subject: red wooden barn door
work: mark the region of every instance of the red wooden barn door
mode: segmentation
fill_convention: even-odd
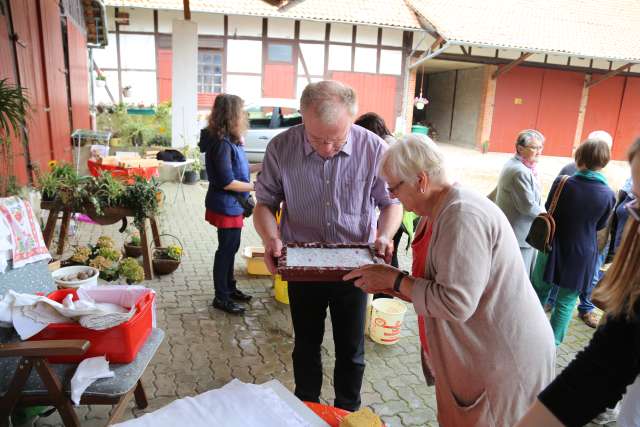
[[[595,130],[603,130],[615,137],[625,83],[625,77],[613,77],[602,82],[595,86],[589,88],[589,92],[582,135],[581,136],[582,141],[586,139],[589,133]]]
[[[541,131],[546,139],[544,151],[544,155],[555,156],[571,156],[573,147],[582,92],[584,85],[584,74],[580,73],[546,69],[544,73],[540,103],[535,128]]]
[[[40,8],[41,31],[43,45],[44,67],[46,79],[48,110],[52,140],[53,158],[57,160],[71,161],[71,154],[69,108],[65,70],[63,45],[59,6],[57,0],[42,0],[39,2]]]
[[[625,160],[628,148],[640,135],[640,78],[634,77],[627,77],[617,128],[615,135],[615,140],[612,151],[612,158],[619,160]]]
[[[498,77],[490,143],[490,151],[513,152],[517,134],[522,130],[532,128],[540,130],[546,137],[544,155],[571,156],[584,80],[584,75],[580,73],[529,67],[518,67]]]
[[[263,83],[263,97],[272,98],[286,98],[291,99],[295,98],[295,70],[293,65],[289,64],[265,64],[264,68]]]
[[[28,136],[28,152],[32,164],[46,170],[46,164],[52,157],[51,135],[49,125],[49,118],[46,111],[48,106],[47,101],[46,86],[42,58],[42,47],[40,37],[40,30],[38,14],[38,0],[11,0],[12,18],[14,29],[20,39],[15,43],[20,83],[27,91],[31,105],[31,110],[27,120]],[[27,175],[27,167],[19,167],[16,161],[16,175],[21,182],[25,182]],[[21,145],[18,159],[25,160],[24,148]]]
[[[90,125],[88,79],[88,62],[86,36],[78,29],[71,19],[67,19],[67,28],[69,59],[69,70],[71,87],[72,123],[74,129],[90,129]]]
[[[499,76],[496,85],[495,103],[489,149],[493,151],[504,152],[514,152],[516,137],[521,130],[536,127],[536,122],[544,73],[544,69],[523,67],[519,67]]]
[[[395,113],[396,91],[398,81],[398,77],[352,72],[333,72],[331,78],[347,84],[355,90],[358,101],[358,114],[362,114],[368,112],[375,112],[383,117],[388,128],[393,131],[395,127]]]
[[[172,49],[158,49],[157,54],[158,67],[157,70],[157,77],[158,97],[159,103],[172,101]]]

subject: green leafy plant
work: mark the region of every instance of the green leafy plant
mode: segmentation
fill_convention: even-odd
[[[87,192],[90,196],[89,199],[98,214],[103,214],[103,208],[119,206],[126,189],[125,185],[120,181],[115,178],[108,172],[104,171],[96,178],[90,180],[87,184]]]
[[[113,248],[115,247],[115,243],[111,237],[107,236],[100,236],[97,241],[96,247],[99,248]]]
[[[97,250],[98,257],[99,256],[101,256],[109,260],[114,261],[118,261],[121,257],[121,255],[119,251],[113,248],[106,247],[102,247]]]
[[[10,183],[10,177],[15,176],[13,165],[13,153],[11,140],[12,135],[20,141],[26,146],[26,132],[24,132],[25,121],[30,110],[30,105],[27,95],[26,90],[20,86],[10,83],[8,79],[0,79],[0,162],[3,166],[0,176],[0,196],[7,194],[7,189]]]
[[[70,259],[73,263],[83,264],[87,265],[91,257],[93,252],[91,248],[86,246],[76,248],[73,254]]]
[[[133,229],[127,233],[129,237],[127,244],[134,246],[141,246],[141,239],[139,230],[135,229]]]
[[[102,74],[100,74],[96,76],[96,80],[99,81],[106,81],[106,76]]]
[[[126,187],[122,200],[123,205],[134,211],[134,222],[137,228],[143,228],[145,218],[149,217],[156,216],[159,211],[159,205],[157,195],[160,191],[158,183],[153,179],[148,182],[140,176],[136,176],[134,182]]]
[[[128,257],[120,261],[119,273],[129,284],[142,282],[144,279],[144,271],[136,259]]]

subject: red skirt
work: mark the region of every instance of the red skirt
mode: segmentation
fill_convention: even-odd
[[[242,228],[243,224],[243,215],[231,216],[222,214],[206,209],[205,220],[215,227],[220,228],[228,229],[229,228]]]

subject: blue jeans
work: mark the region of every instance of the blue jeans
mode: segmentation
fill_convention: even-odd
[[[603,275],[601,271],[601,268],[604,262],[606,255],[606,251],[604,251],[598,255],[596,262],[594,274],[592,281],[579,295],[580,304],[578,306],[578,310],[581,315],[592,311],[595,307],[591,301],[591,294],[596,285],[601,279]],[[554,286],[551,291],[547,301],[547,305],[554,306],[557,298],[559,288],[558,286]]]

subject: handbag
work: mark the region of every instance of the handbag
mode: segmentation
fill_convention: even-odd
[[[245,199],[239,192],[232,192],[233,197],[239,202],[243,209],[243,215],[246,219],[251,216],[255,207],[255,200],[250,193]]]
[[[553,195],[552,201],[548,212],[541,213],[533,221],[526,239],[527,243],[539,251],[547,253],[551,251],[551,246],[556,230],[556,224],[553,215],[557,205],[559,197],[566,182],[569,178],[569,175],[563,175]]]

